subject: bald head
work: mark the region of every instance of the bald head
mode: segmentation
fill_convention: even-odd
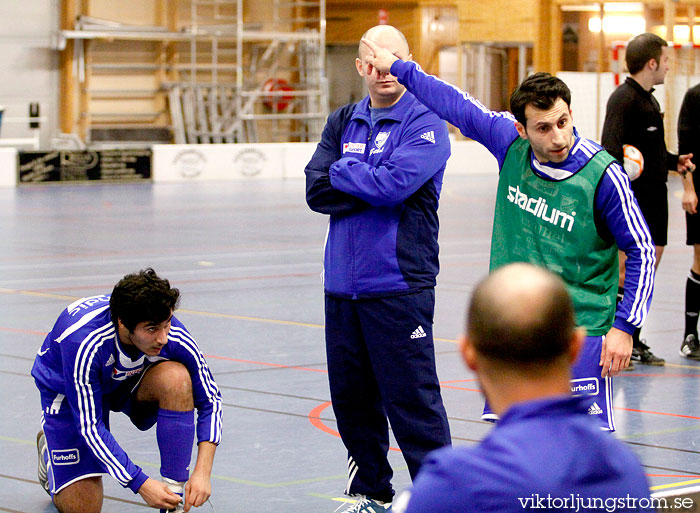
[[[545,269],[524,263],[516,263],[500,268],[477,285],[468,310],[467,333],[477,353],[488,360],[511,363],[543,365],[559,360],[568,351],[575,329],[575,318],[572,303],[564,284],[560,278]]]
[[[378,25],[371,28],[364,33],[362,38],[371,40],[380,46],[389,50],[393,53],[400,52],[404,59],[409,55],[409,45],[403,33],[395,27],[388,25]],[[366,46],[360,42],[358,51],[359,57],[361,60],[368,51]]]

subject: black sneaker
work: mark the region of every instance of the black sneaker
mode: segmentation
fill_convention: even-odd
[[[643,338],[638,344],[638,346],[634,347],[632,351],[631,360],[642,364],[656,366],[665,366],[665,360],[661,358],[654,355],[650,350],[649,346],[645,344],[645,340]]]
[[[693,334],[688,334],[685,338],[681,346],[680,351],[681,356],[691,359],[696,360],[700,360],[700,343],[698,340],[697,336]]]

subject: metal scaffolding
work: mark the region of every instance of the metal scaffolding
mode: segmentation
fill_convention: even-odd
[[[75,30],[61,30],[60,38],[76,40],[77,68],[81,110],[79,117],[86,132],[99,126],[168,126],[176,143],[318,141],[328,109],[327,82],[324,69],[325,51],[325,0],[268,0],[267,9],[260,9],[260,0],[190,0],[188,13],[183,9],[174,16],[177,20],[168,26],[136,27],[112,21],[79,16]],[[90,75],[97,73],[142,74],[151,72],[157,76],[156,87],[148,90],[122,88],[118,90],[90,87]],[[127,112],[117,109],[112,112],[95,108],[96,99],[102,100],[99,105],[118,105],[120,100],[158,96],[167,99],[167,106],[149,111]],[[131,62],[119,56],[120,43],[138,41],[155,46],[153,62]],[[262,11],[269,13],[263,20],[252,19],[252,13]],[[95,52],[91,42],[97,42],[110,51]],[[110,54],[111,62],[98,59],[102,54]],[[174,10],[177,0],[169,0]]]

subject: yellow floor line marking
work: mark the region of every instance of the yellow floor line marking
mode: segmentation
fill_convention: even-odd
[[[178,309],[178,312],[214,318],[223,318],[256,322],[305,327],[320,329],[318,328],[325,328],[323,324],[312,323],[248,316],[184,309]],[[58,299],[62,299],[74,301],[81,298],[78,296],[73,296],[50,293],[2,288],[0,288],[0,293],[5,294],[15,294]],[[666,363],[665,367],[700,370],[700,365],[695,366],[682,364]],[[434,337],[434,341],[447,342],[456,344],[458,340],[448,338]]]
[[[232,319],[275,324],[289,325],[314,328],[324,328],[323,324],[308,323],[276,319],[264,318],[231,314],[208,312],[186,309],[178,309],[177,312],[208,317]]]
[[[181,308],[176,312],[192,315],[196,315],[205,317],[231,319],[282,325],[287,325],[320,329],[324,328],[323,324],[301,322],[278,319],[266,318],[222,313],[210,312]],[[0,294],[15,294],[66,300],[75,301],[81,297],[49,293],[0,288]],[[456,339],[451,339],[435,337],[434,340],[443,342],[456,343]]]
[[[666,367],[679,368],[697,370],[695,371],[700,370],[700,365],[694,365],[696,366],[690,365],[678,364],[672,363],[668,363],[668,361],[665,365]]]
[[[694,480],[686,481],[661,485],[654,486],[650,487],[650,490],[658,490],[676,487],[685,485],[696,484],[700,483],[700,479],[696,479]]]
[[[44,297],[56,299],[62,299],[69,300],[73,301],[81,298],[77,296],[72,296],[50,293],[10,289],[4,288],[0,288],[0,293],[7,294],[14,294],[31,296]]]
[[[348,503],[356,503],[357,501],[358,500],[339,497],[334,497],[336,498],[332,498],[331,500],[339,502]]]
[[[684,432],[691,431],[700,430],[700,425],[695,427],[691,427],[671,429],[640,433],[633,433],[626,435],[621,435],[617,437],[620,439],[624,439],[637,438],[649,436],[654,435],[662,435],[667,434]]]

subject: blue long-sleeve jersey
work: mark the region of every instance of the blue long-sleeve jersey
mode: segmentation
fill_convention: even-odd
[[[585,398],[561,396],[518,403],[509,408],[491,432],[478,446],[441,449],[428,454],[416,479],[406,509],[399,505],[401,498],[394,502],[396,513],[508,512],[527,511],[626,511],[651,512],[649,486],[640,463],[633,453],[622,443],[600,429],[588,416],[589,403]]]
[[[345,106],[331,114],[315,153],[305,170],[307,181],[307,202],[313,210],[330,215],[324,260],[324,285],[327,293],[335,296],[352,298],[389,296],[434,286],[439,268],[438,255],[438,204],[445,165],[451,151],[446,124],[407,92],[391,108],[371,110],[368,96],[353,106]]]
[[[66,406],[70,408],[77,427],[87,445],[104,465],[104,470],[124,486],[136,492],[148,477],[128,456],[109,431],[109,409],[119,410],[118,397],[109,397],[128,378],[140,375],[149,365],[162,360],[176,361],[185,365],[191,377],[195,407],[197,411],[197,440],[218,444],[221,438],[222,422],[222,398],[209,368],[195,340],[176,317],[172,317],[168,340],[158,356],[151,357],[139,352],[135,355],[131,346],[127,352],[120,340],[109,310],[109,294],[80,299],[68,306],[59,316],[52,330],[46,337],[37,355],[31,372],[42,395],[42,408],[57,410]]]
[[[641,326],[645,320],[652,297],[655,257],[654,244],[649,233],[648,228],[630,188],[629,178],[618,163],[614,163],[607,169],[598,186],[594,200],[594,211],[597,229],[602,238],[614,241],[627,256],[623,300],[618,304],[613,326],[628,333]],[[511,113],[491,111],[467,93],[433,76],[427,74],[414,62],[397,60],[391,67],[391,73],[423,103],[441,117],[459,128],[464,135],[484,145],[496,157],[500,169],[503,165],[507,151],[518,135],[514,118]],[[540,163],[531,151],[531,167],[534,173],[545,179],[555,181],[564,180],[579,171],[602,147],[593,141],[579,136],[574,132],[576,140],[567,158],[561,163]]]

